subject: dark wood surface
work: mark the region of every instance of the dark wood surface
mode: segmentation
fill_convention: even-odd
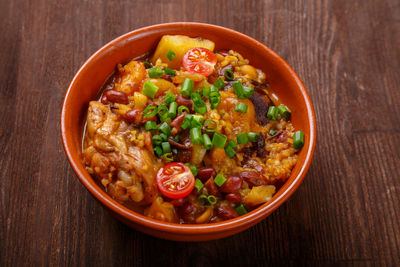
[[[242,265],[396,265],[400,264],[400,6],[399,0],[281,1],[205,1],[201,0],[139,1],[99,1],[0,0],[0,266],[46,265],[51,266],[134,266],[163,265],[177,266]],[[200,243],[183,243],[160,240],[130,229],[109,215],[80,183],[68,163],[61,144],[59,116],[63,97],[74,74],[88,57],[107,42],[124,33],[143,26],[169,21],[193,21],[213,23],[234,29],[253,37],[269,46],[283,57],[301,77],[312,98],[317,116],[318,140],[313,163],[301,187],[289,200],[264,221],[249,230],[225,239]]]

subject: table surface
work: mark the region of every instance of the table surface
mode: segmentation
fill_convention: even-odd
[[[193,265],[204,266],[215,264],[246,265],[400,265],[400,2],[395,0],[322,1],[234,1],[174,0],[102,1],[0,0],[0,208],[0,265],[101,266]],[[131,229],[116,220],[95,200],[78,180],[67,160],[61,144],[59,115],[64,94],[74,74],[88,57],[107,42],[122,34],[143,26],[172,21],[187,21],[206,22],[231,28],[251,36],[270,47],[283,57],[300,76],[309,92],[315,108],[318,128],[318,141],[313,162],[304,182],[291,198],[270,216],[256,226],[237,235],[220,240],[200,243],[181,243],[157,239]]]

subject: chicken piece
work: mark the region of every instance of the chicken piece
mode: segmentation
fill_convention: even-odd
[[[119,66],[120,76],[121,74],[121,79],[120,83],[116,83],[114,88],[118,91],[119,91],[123,92],[128,95],[133,95],[134,92],[138,91],[141,87],[142,82],[146,77],[146,70],[143,63],[138,61],[130,61],[129,63],[123,66]]]

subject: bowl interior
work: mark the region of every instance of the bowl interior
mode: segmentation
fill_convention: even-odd
[[[106,194],[93,180],[82,163],[82,138],[88,102],[97,98],[100,88],[115,69],[116,65],[120,63],[125,63],[134,58],[153,51],[161,37],[166,34],[181,34],[193,37],[202,37],[214,41],[216,45],[216,50],[225,49],[232,49],[237,51],[250,61],[250,64],[264,71],[274,94],[292,111],[292,122],[295,128],[303,130],[305,134],[305,144],[299,155],[298,162],[293,170],[290,178],[280,190],[276,193],[271,201],[252,212],[257,214],[258,218],[265,217],[285,201],[301,182],[308,168],[314,150],[315,134],[315,120],[312,106],[307,93],[298,77],[288,65],[276,54],[260,43],[249,37],[234,31],[213,25],[186,23],[175,23],[158,25],[140,29],[120,37],[107,44],[93,55],[82,67],[73,80],[65,98],[62,113],[62,133],[65,150],[73,168],[86,187],[101,201],[110,201],[126,214],[130,213],[139,216],[132,211],[128,211],[122,206],[111,199]],[[139,215],[142,220],[147,221],[152,220]]]

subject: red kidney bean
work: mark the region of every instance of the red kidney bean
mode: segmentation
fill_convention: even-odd
[[[232,207],[228,206],[221,206],[223,207],[218,207],[216,210],[217,215],[222,218],[228,220],[226,219],[231,219],[239,216],[238,214]]]
[[[254,171],[244,171],[239,173],[239,177],[243,178],[251,187],[254,186],[258,186],[267,184],[263,175],[262,174],[262,173]]]
[[[183,206],[183,203],[184,205],[186,201],[185,198],[178,198],[180,199],[175,199],[170,201],[171,205],[172,203],[173,205],[178,207]]]
[[[231,202],[231,203],[238,204],[240,203],[242,198],[241,197],[240,193],[230,193],[225,196],[225,199]]]
[[[234,193],[238,191],[241,187],[243,183],[243,179],[239,177],[235,176],[230,176],[226,181],[220,188],[220,191],[224,193]]]
[[[211,177],[215,177],[217,175],[216,171],[212,168],[203,168],[198,171],[198,175],[197,175],[200,180],[205,181],[209,179]]]
[[[219,194],[218,188],[216,184],[215,185],[214,181],[213,177],[212,177],[207,180],[207,181],[204,185],[206,188],[209,194],[216,196],[220,195]]]
[[[109,104],[110,103],[107,98],[106,95],[103,95],[101,99],[101,103],[105,105]]]
[[[134,109],[128,111],[123,115],[123,119],[127,122],[131,124],[136,124],[136,125],[141,123],[143,115],[142,114],[142,110],[138,108],[134,108]]]
[[[187,113],[182,113],[182,114],[176,117],[170,124],[170,126],[180,129],[180,127],[183,121],[186,114]]]
[[[108,100],[114,103],[127,104],[129,103],[128,97],[125,93],[118,91],[111,89],[113,90],[108,90],[105,92],[105,96],[106,96]]]
[[[180,95],[176,98],[175,102],[176,101],[178,105],[182,105],[187,107],[191,110],[193,105],[193,101],[191,99],[187,99]]]
[[[192,204],[188,202],[185,202],[179,209],[180,213],[184,215],[188,215],[194,211],[194,208]]]

